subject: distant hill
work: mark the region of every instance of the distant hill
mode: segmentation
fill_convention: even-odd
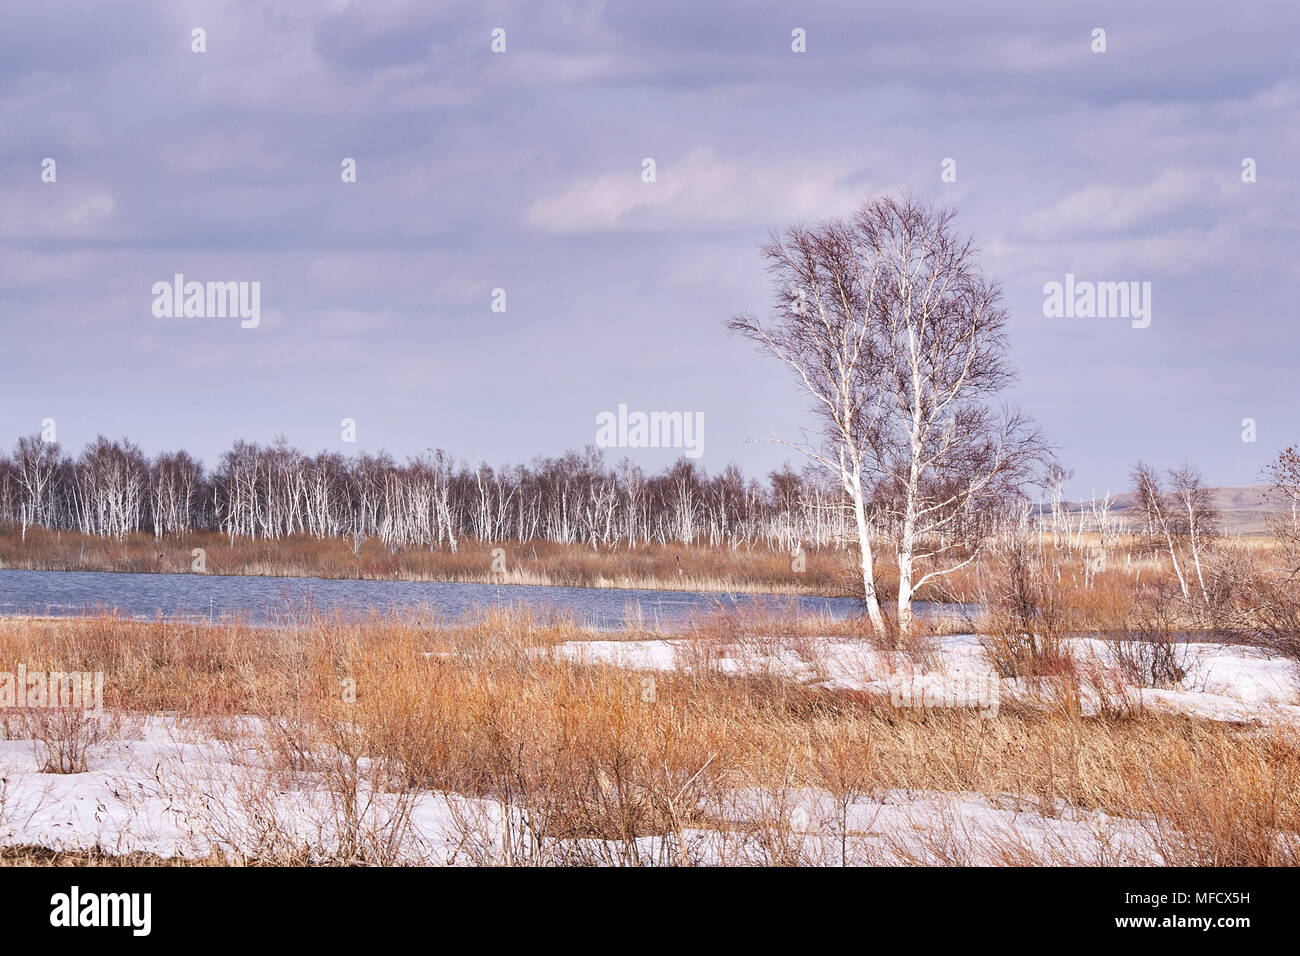
[[[1221,513],[1225,532],[1236,534],[1263,534],[1266,530],[1266,517],[1281,510],[1278,505],[1267,500],[1266,495],[1269,489],[1268,485],[1253,485],[1241,487],[1222,486],[1210,488],[1212,505]],[[1132,520],[1135,516],[1136,500],[1132,492],[1112,495],[1112,513]],[[1071,512],[1083,511],[1088,512],[1091,506],[1091,501],[1062,503]]]

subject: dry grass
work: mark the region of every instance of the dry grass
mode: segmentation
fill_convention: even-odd
[[[531,543],[462,541],[457,551],[410,548],[391,550],[374,538],[363,540],[355,553],[349,540],[296,535],[276,540],[229,539],[214,533],[194,533],[182,539],[137,533],[120,540],[29,527],[25,542],[15,529],[0,529],[0,569],[190,573],[193,548],[205,549],[207,573],[216,574],[464,582],[585,587],[752,592],[828,596],[853,595],[853,551],[822,550],[808,553],[806,571],[795,573],[790,554],[758,549],[648,544],[634,548],[603,549],[538,541]],[[493,572],[493,549],[499,547],[505,551],[506,572]]]
[[[0,846],[0,866],[19,867],[49,867],[104,868],[156,866],[229,866],[236,862],[230,858],[219,854],[208,857],[192,858],[176,856],[166,857],[140,852],[117,854],[100,849],[76,850],[61,850],[29,845]]]
[[[386,863],[395,861],[414,793],[452,793],[464,860],[499,863],[691,863],[703,858],[699,833],[711,833],[711,859],[770,863],[851,862],[848,807],[858,798],[902,791],[1014,796],[1042,815],[1098,810],[1133,822],[1147,835],[1160,862],[1171,864],[1294,865],[1300,824],[1300,749],[1284,732],[1122,709],[1088,717],[1069,695],[1006,703],[995,721],[965,710],[904,710],[877,695],[819,690],[762,672],[736,674],[690,665],[648,674],[576,660],[556,650],[562,642],[591,637],[564,619],[535,620],[523,613],[491,613],[449,624],[397,617],[352,621],[315,618],[278,630],[168,622],[135,623],[114,619],[0,622],[0,670],[23,660],[43,660],[69,670],[106,672],[105,695],[109,708],[207,719],[216,733],[222,717],[253,714],[269,728],[264,744],[274,775],[266,791],[309,773],[329,791],[333,863]],[[879,853],[916,862],[970,862],[1000,845],[999,862],[1097,862],[1067,847],[1039,847],[939,830],[917,843],[898,831],[879,834]],[[697,622],[686,638],[702,647],[771,640],[781,621],[735,618]],[[271,821],[258,849],[235,862],[319,861],[278,837]],[[815,853],[800,836],[799,799],[809,791],[828,795],[831,809],[814,824],[822,838]],[[472,801],[481,796],[505,808],[504,828],[493,828]],[[396,800],[397,812],[377,815],[371,803],[379,792]],[[265,792],[243,795],[254,808]]]
[[[14,527],[0,526],[0,569],[107,571],[126,573],[191,573],[193,548],[204,549],[207,574],[316,577],[346,579],[436,581],[664,590],[685,590],[818,596],[862,596],[862,587],[856,547],[808,550],[805,571],[794,572],[790,553],[762,549],[651,544],[598,549],[587,546],[540,541],[530,543],[461,541],[456,552],[423,548],[390,549],[374,538],[364,539],[354,553],[350,539],[295,535],[275,540],[230,539],[210,532],[158,539],[144,532],[117,539],[28,527],[25,541]],[[944,601],[973,585],[977,571],[972,567],[939,585],[924,587],[913,596],[919,600]],[[876,586],[883,600],[891,600],[897,593],[897,568],[884,559],[876,568]],[[506,572],[493,572],[493,550],[504,549]],[[885,542],[876,542],[878,553],[884,554]]]

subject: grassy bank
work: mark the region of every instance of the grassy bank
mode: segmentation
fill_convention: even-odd
[[[298,535],[274,540],[231,539],[210,532],[158,539],[142,533],[116,539],[29,527],[24,541],[16,528],[0,529],[0,567],[36,570],[191,573],[196,548],[203,549],[207,574],[285,576],[387,580],[471,582],[553,586],[749,592],[819,596],[853,596],[855,583],[852,552],[827,550],[808,554],[804,572],[794,572],[790,554],[759,550],[648,544],[634,549],[605,549],[541,542],[527,544],[462,541],[457,550],[389,549],[376,539],[366,539],[354,550],[351,541]],[[493,571],[496,548],[504,551],[505,572]]]

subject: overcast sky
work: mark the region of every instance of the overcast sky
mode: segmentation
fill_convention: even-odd
[[[808,413],[784,371],[723,328],[733,312],[766,314],[772,294],[756,248],[773,228],[847,213],[871,194],[905,189],[954,207],[1007,296],[1019,405],[1038,419],[1075,476],[1070,493],[1126,489],[1133,460],[1198,463],[1212,484],[1249,484],[1281,446],[1300,440],[1297,295],[1300,23],[1293,2],[939,3],[632,3],[233,2],[73,3],[5,3],[0,14],[0,443],[55,418],[60,442],[75,451],[98,432],[136,439],[149,453],[184,446],[211,464],[232,439],[285,437],[306,450],[386,449],[401,457],[439,446],[462,458],[511,463],[594,443],[598,412],[628,407],[704,413],[704,467],[734,462],[759,477],[788,455],[753,438],[796,434]],[[188,280],[260,281],[262,324],[154,317],[152,285],[180,273]],[[1151,282],[1151,321],[1044,317],[1043,286],[1070,273],[1080,280]],[[341,443],[342,418],[356,419],[358,444]],[[341,182],[343,158],[356,159],[357,183]],[[655,468],[671,453],[626,452]],[[1256,420],[1257,443],[1242,442],[1242,419]],[[489,49],[495,27],[506,30],[506,53]],[[491,311],[493,289],[506,289],[506,312]],[[56,160],[56,182],[41,182],[44,158]],[[193,29],[206,31],[206,53],[191,51]],[[956,160],[956,182],[940,181],[944,159]],[[644,158],[656,160],[656,182],[641,181]],[[1255,159],[1257,182],[1242,182],[1244,158]],[[1106,53],[1091,51],[1096,27],[1106,29]],[[806,30],[806,53],[792,51],[793,29]]]

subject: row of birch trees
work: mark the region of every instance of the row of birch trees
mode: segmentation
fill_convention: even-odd
[[[57,445],[32,436],[19,438],[10,457],[0,459],[0,520],[26,529],[36,526],[118,538],[136,532],[181,536],[194,531],[220,532],[232,539],[277,539],[294,534],[359,539],[375,536],[391,547],[423,546],[455,550],[461,541],[550,541],[608,548],[658,543],[779,549],[836,546],[852,542],[844,494],[819,475],[782,468],[762,483],[747,477],[734,465],[712,475],[686,457],[659,473],[650,473],[626,459],[611,467],[595,448],[504,468],[458,462],[441,450],[399,462],[387,454],[305,454],[281,439],[269,444],[235,441],[210,472],[184,451],[148,456],[134,442],[99,437],[74,458]]]

